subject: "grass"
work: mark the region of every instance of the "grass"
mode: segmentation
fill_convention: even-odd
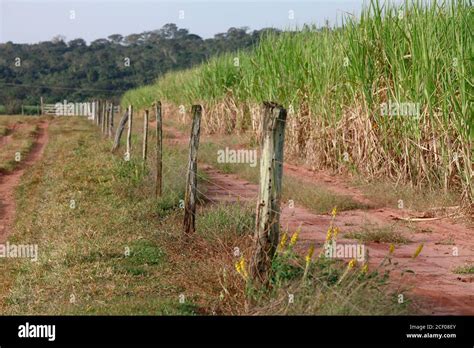
[[[367,227],[360,231],[346,233],[343,237],[351,239],[356,239],[362,242],[389,243],[400,244],[405,244],[410,241],[400,233],[395,231],[392,226],[388,227],[383,227],[368,225]]]
[[[456,244],[453,238],[451,237],[446,239],[445,239],[438,242],[435,244],[442,245],[454,245]]]
[[[40,257],[37,263],[20,260],[10,260],[1,263],[3,284],[8,283],[8,275],[13,278],[9,287],[2,286],[2,313],[22,314],[194,314],[196,309],[191,297],[183,304],[179,303],[178,296],[183,290],[177,283],[163,281],[163,274],[174,272],[166,261],[166,250],[156,242],[162,205],[153,198],[143,199],[144,189],[150,194],[151,188],[138,184],[138,179],[131,179],[123,175],[121,163],[109,154],[110,144],[101,139],[84,120],[69,118],[56,120],[49,128],[51,139],[42,162],[26,175],[17,193],[18,207],[15,229],[10,242],[38,243]],[[165,195],[168,202],[173,202],[172,194],[166,190]],[[70,209],[70,199],[75,199],[76,208]],[[176,185],[182,185],[182,181],[177,180]],[[176,207],[179,201],[175,198]]]
[[[217,241],[222,242],[222,240],[231,240],[237,236],[252,236],[254,231],[255,218],[254,205],[236,204],[217,204],[219,205],[203,210],[199,215],[200,217],[197,221],[197,230],[200,235],[211,243]]]
[[[408,185],[395,185],[387,180],[380,180],[368,183],[361,178],[354,180],[354,185],[362,191],[367,198],[377,206],[386,207],[398,208],[400,199],[403,203],[403,208],[418,211],[424,211],[435,208],[455,206],[459,204],[459,198],[453,192],[436,189],[430,189],[415,187]]]
[[[315,257],[308,256],[310,252],[304,257],[294,252],[293,247],[288,245],[280,248],[273,262],[272,291],[263,294],[248,284],[247,289],[251,297],[257,303],[253,309],[253,314],[296,315],[365,315],[408,314],[411,309],[410,301],[404,304],[397,303],[396,296],[397,291],[388,287],[389,271],[380,273],[380,269],[369,270],[362,264],[348,264],[336,259],[327,258],[323,256]]]
[[[235,269],[235,262],[241,257],[250,258],[253,209],[244,205],[203,205],[199,207],[196,235],[188,239],[182,237],[183,212],[180,203],[185,177],[177,174],[186,162],[185,152],[178,147],[166,147],[164,157],[164,192],[161,198],[154,197],[152,150],[145,170],[136,155],[127,164],[121,157],[122,147],[115,156],[110,153],[111,141],[102,138],[92,124],[81,118],[53,119],[49,127],[50,141],[41,160],[24,175],[16,194],[18,210],[13,231],[9,238],[10,243],[38,244],[39,257],[37,262],[19,259],[5,259],[0,264],[0,309],[3,314],[58,314],[188,315],[203,314],[271,314],[282,312],[293,314],[317,313],[326,314],[406,314],[408,307],[395,304],[391,291],[386,287],[386,275],[372,273],[360,276],[360,269],[345,273],[345,264],[338,262],[315,261],[306,277],[305,285],[301,287],[301,257],[295,254],[286,260],[275,259],[275,274],[280,280],[271,291],[252,293]],[[289,309],[280,296],[294,291],[297,305]],[[138,154],[141,143],[133,144],[132,154]],[[343,296],[350,301],[335,301]],[[141,125],[135,122],[137,132]]]
[[[258,105],[265,100],[277,101],[289,109],[286,142],[286,152],[294,158],[302,158],[316,168],[330,168],[336,170],[354,170],[371,179],[384,177],[396,182],[405,182],[420,187],[451,189],[458,197],[472,203],[474,188],[472,184],[472,142],[474,131],[469,102],[473,97],[470,79],[472,72],[472,34],[473,12],[469,0],[420,2],[416,0],[393,5],[380,1],[370,1],[358,18],[348,15],[338,19],[342,27],[330,29],[306,28],[297,33],[289,32],[265,37],[252,52],[237,52],[220,56],[190,70],[169,74],[159,79],[155,84],[127,92],[122,99],[123,105],[133,104],[137,107],[148,107],[156,98],[189,108],[191,104],[202,103],[205,111],[203,125],[208,132],[230,132],[250,130],[257,135],[259,120]],[[403,116],[397,110],[388,116],[383,113],[384,105],[415,105],[413,115]],[[239,57],[239,66],[234,65],[234,57]]]
[[[467,265],[456,268],[453,272],[457,274],[474,274],[474,266],[472,263],[471,265]]]
[[[0,117],[0,139],[5,136],[9,135],[12,131],[10,141],[3,145],[0,154],[0,171],[5,173],[10,172],[21,162],[30,151],[34,144],[34,139],[37,133],[38,129],[37,125],[38,119],[34,119],[22,117]],[[17,124],[15,130],[10,130],[13,124]]]

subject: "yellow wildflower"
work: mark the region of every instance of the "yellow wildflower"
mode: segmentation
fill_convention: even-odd
[[[329,242],[332,238],[332,227],[329,227],[328,232],[327,230],[326,242]]]
[[[362,274],[364,274],[368,272],[368,265],[369,264],[365,263],[362,268],[361,271]]]
[[[314,251],[314,244],[312,244],[309,249],[307,254],[305,258],[306,262],[306,264],[309,264],[312,258]]]
[[[423,243],[419,245],[415,252],[413,256],[413,258],[416,258],[421,252],[423,248]]]
[[[348,265],[348,269],[350,269],[354,268],[354,267],[357,263],[356,259],[352,259],[349,263]]]
[[[237,273],[241,274],[241,265],[240,261],[237,261],[235,264],[235,268],[237,272]]]
[[[290,240],[289,246],[291,247],[292,246],[296,244],[298,238],[299,232],[299,228],[292,236]]]
[[[248,274],[246,268],[245,260],[243,256],[242,256],[240,260],[235,264],[236,271],[246,280],[248,279]]]
[[[356,259],[352,259],[348,264],[347,268],[346,269],[338,281],[338,284],[340,284],[346,277],[349,273],[351,269],[355,267],[357,263]]]
[[[279,250],[281,251],[285,248],[288,237],[287,233],[285,232],[282,237],[279,245]]]
[[[395,248],[394,244],[390,244],[389,251],[390,255],[391,254],[394,252]]]

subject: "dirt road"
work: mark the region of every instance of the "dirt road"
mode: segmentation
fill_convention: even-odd
[[[340,227],[342,236],[347,232],[364,230],[369,223],[380,227],[391,226],[411,240],[406,244],[398,245],[392,255],[392,266],[396,265],[390,274],[393,284],[402,284],[408,291],[407,298],[413,299],[420,312],[426,314],[449,315],[459,314],[474,315],[474,278],[470,275],[460,275],[453,272],[456,267],[474,263],[474,232],[464,225],[445,219],[410,222],[411,228],[401,219],[415,215],[415,212],[385,207],[361,210],[349,210],[337,214],[336,225]],[[304,253],[312,242],[318,247],[322,248],[331,218],[330,214],[315,214],[301,206],[290,207],[286,202],[282,202],[281,225],[294,232],[301,225],[299,248]],[[206,196],[214,202],[256,201],[258,186],[244,180],[233,174],[225,174],[207,164],[199,164],[200,168],[206,171],[208,179]],[[374,206],[360,191],[348,185],[341,178],[311,171],[286,163],[284,170],[285,174],[322,186],[336,193],[343,194],[369,206]],[[369,268],[376,268],[388,253],[389,244],[369,242],[364,244],[369,253]],[[175,129],[166,126],[164,130],[171,135],[167,142],[184,145],[188,144],[188,137]],[[424,244],[421,253],[415,259],[413,256],[420,244]],[[358,243],[354,240],[339,238],[339,243]]]
[[[23,161],[10,173],[4,174],[0,173],[0,243],[5,242],[9,234],[15,216],[16,208],[14,194],[16,188],[20,182],[20,180],[25,171],[40,159],[43,153],[48,140],[48,129],[49,123],[46,121],[40,121],[38,125],[38,133],[32,149]],[[15,132],[15,127],[12,127],[11,132]],[[5,144],[8,140],[8,139],[4,140]]]

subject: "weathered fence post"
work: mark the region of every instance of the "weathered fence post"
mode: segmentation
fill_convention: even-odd
[[[132,129],[133,123],[132,125],[133,119],[133,106],[131,105],[129,105],[128,116],[128,125],[127,144],[127,148],[126,155],[128,160],[132,159],[131,158],[131,143]]]
[[[160,101],[155,103],[156,127],[156,197],[160,197],[162,193],[162,106]]]
[[[106,116],[107,102],[108,101],[103,101],[102,110],[102,115],[101,126],[102,134],[105,134]]]
[[[40,98],[40,108],[41,110],[40,113],[41,111],[40,115],[43,115],[44,113],[44,101],[42,95]]]
[[[97,113],[97,117],[95,121],[97,126],[99,125],[100,119],[100,100],[96,100],[96,107]]]
[[[97,100],[95,100],[93,101],[94,105],[94,117],[93,121],[95,125],[97,122],[97,118],[99,117],[97,107]]]
[[[285,109],[278,104],[265,102],[263,106],[262,134],[261,145],[260,174],[259,197],[257,202],[255,239],[252,258],[250,268],[250,272],[253,279],[262,283],[266,283],[271,269],[271,263],[278,244],[279,234],[279,226],[280,204],[282,182],[284,141],[286,118],[287,114]]]
[[[100,119],[102,112],[100,110],[101,104],[100,100],[101,99],[97,100],[97,127],[101,126],[100,125]]]
[[[89,121],[90,119],[93,123],[95,120],[95,115],[96,117],[95,110],[95,102],[93,99],[90,103],[90,112],[92,117],[89,118]]]
[[[202,111],[202,107],[199,105],[193,105],[192,108],[193,120],[189,148],[189,158],[187,178],[185,190],[185,200],[184,205],[185,209],[184,218],[184,231],[185,235],[189,235],[195,232],[195,227],[196,196],[197,188],[197,153],[199,144],[200,128],[200,124]]]
[[[112,152],[116,151],[119,148],[120,144],[120,140],[124,130],[126,123],[127,125],[128,119],[128,110],[125,110],[125,111],[119,123],[115,132],[114,144],[113,144],[112,148]]]
[[[97,121],[97,126],[100,126],[101,118],[101,100],[97,100],[97,112],[98,110],[97,116],[98,114]]]
[[[114,106],[113,101],[110,105],[110,112],[109,129],[109,135],[108,133],[109,138],[112,138],[113,136],[114,118]]]
[[[106,137],[108,136],[109,132],[109,114],[110,104],[107,100],[105,110],[105,120],[104,133]]]
[[[148,121],[149,111],[147,110],[145,110],[144,115],[144,119],[143,138],[143,144],[142,155],[143,163],[144,167],[146,165],[147,155],[148,135]]]

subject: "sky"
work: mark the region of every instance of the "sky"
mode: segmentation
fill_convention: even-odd
[[[224,32],[231,27],[248,27],[252,30],[267,27],[273,27],[284,29],[299,27],[306,23],[321,26],[328,20],[331,25],[340,22],[342,15],[346,12],[359,15],[364,0],[298,0],[294,1],[244,0],[237,1],[221,0],[198,0],[176,1],[152,0],[60,0],[0,0],[0,42],[33,43],[49,40],[58,35],[65,36],[67,41],[81,37],[88,42],[114,34],[125,35],[158,29],[167,23],[175,23],[181,28],[187,28],[190,32],[205,38],[213,37],[217,33]]]

